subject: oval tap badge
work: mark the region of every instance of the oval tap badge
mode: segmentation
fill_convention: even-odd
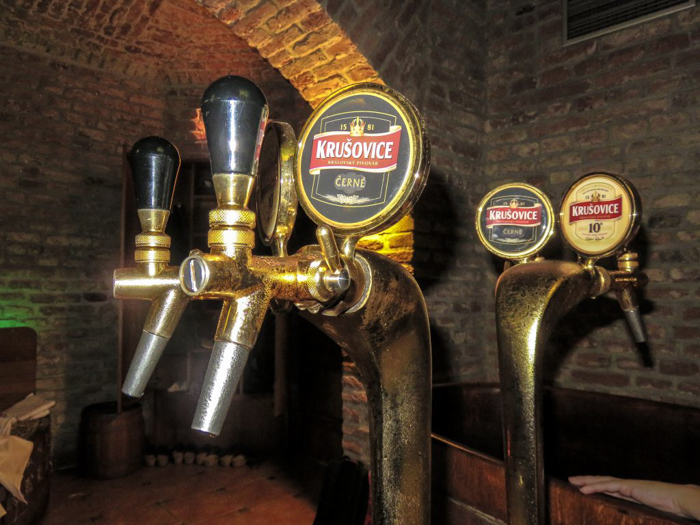
[[[328,224],[336,233],[348,235],[364,235],[385,229],[410,211],[420,195],[426,183],[429,164],[429,146],[423,122],[415,107],[400,94],[386,86],[365,83],[346,87],[332,94],[312,114],[301,133],[295,173],[295,180],[299,199],[306,213],[318,224]]]
[[[641,203],[635,188],[627,181],[621,177],[605,173],[593,173],[584,176],[574,183],[563,197],[560,212],[560,222],[563,234],[568,243],[581,255],[597,259],[611,255],[624,246],[632,239],[639,227],[641,218]]]
[[[546,244],[553,232],[553,209],[548,197],[536,188],[527,184],[515,183],[501,186],[493,190],[484,197],[479,205],[476,216],[476,228],[480,240],[487,249],[496,255],[511,260],[523,259],[535,254]]]

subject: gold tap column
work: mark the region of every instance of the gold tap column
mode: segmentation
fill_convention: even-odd
[[[366,389],[369,404],[373,524],[378,525],[426,525],[430,523],[430,449],[432,364],[428,316],[422,293],[412,276],[398,264],[379,254],[358,250],[358,255],[366,261],[366,268],[372,283],[372,290],[365,305],[357,311],[334,317],[302,313],[304,317],[320,329],[348,353],[357,366]]]
[[[639,338],[643,337],[643,324],[631,290],[645,285],[646,277],[636,273],[636,254],[621,256],[621,271],[611,272],[595,265],[597,259],[623,251],[638,228],[641,208],[636,190],[621,177],[608,174],[589,174],[576,181],[563,198],[560,213],[561,225],[567,240],[579,254],[579,263],[532,259],[551,235],[552,211],[548,199],[537,189],[524,184],[508,184],[493,190],[481,202],[477,215],[477,232],[482,243],[492,253],[519,262],[501,275],[496,285],[496,314],[500,380],[502,396],[508,520],[509,525],[544,525],[546,521],[545,483],[543,457],[542,428],[540,417],[542,366],[544,347],[556,323],[584,298],[599,296],[612,288],[618,292],[624,310],[632,319]]]
[[[298,198],[307,215],[319,226],[318,239],[325,260],[330,269],[348,265],[351,286],[339,307],[330,304],[319,316],[314,304],[302,315],[317,326],[347,352],[357,366],[368,397],[370,424],[372,492],[372,517],[374,525],[426,525],[430,523],[431,350],[427,312],[422,293],[410,274],[397,263],[379,254],[361,251],[355,254],[355,244],[360,237],[386,229],[410,211],[424,188],[429,170],[430,147],[422,118],[409,101],[388,87],[371,84],[359,84],[338,90],[318,106],[301,132],[295,172]],[[332,241],[335,235],[340,239],[337,245]]]
[[[545,521],[545,490],[540,411],[541,403],[541,371],[544,348],[553,328],[560,319],[581,301],[596,294],[598,283],[594,272],[574,263],[555,261],[542,261],[517,265],[505,271],[498,280],[496,290],[496,315],[500,378],[503,409],[508,519],[509,525],[543,525]]]

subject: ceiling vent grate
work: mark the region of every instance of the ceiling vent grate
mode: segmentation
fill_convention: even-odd
[[[564,0],[566,14],[564,32],[567,43],[569,43],[595,37],[677,11],[695,6],[696,0]]]

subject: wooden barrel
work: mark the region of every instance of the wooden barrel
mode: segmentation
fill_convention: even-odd
[[[144,444],[144,422],[141,405],[137,403],[123,406],[122,413],[117,415],[117,402],[107,402],[87,406],[81,412],[79,456],[81,473],[87,477],[102,479],[116,478],[132,473],[142,465]]]

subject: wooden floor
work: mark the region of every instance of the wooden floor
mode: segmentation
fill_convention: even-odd
[[[315,505],[305,490],[285,472],[289,469],[269,460],[254,468],[247,467],[233,468],[186,465],[144,468],[131,475],[113,480],[87,480],[65,472],[54,473],[49,509],[39,525],[243,525],[311,525],[315,515]]]

